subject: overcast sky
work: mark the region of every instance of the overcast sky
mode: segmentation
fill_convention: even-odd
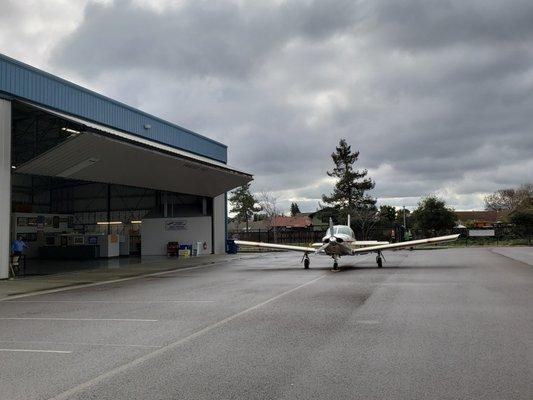
[[[383,204],[414,207],[421,196],[437,193],[456,209],[482,209],[484,193],[533,181],[533,6],[532,0],[400,0],[290,0],[211,0],[65,1],[0,0],[0,52],[220,141],[229,146],[229,164],[255,174],[254,190],[273,191],[286,211],[291,201],[297,201],[303,211],[315,210],[322,193],[330,193],[333,184],[325,172],[332,167],[330,155],[341,136],[360,152],[359,167],[368,169],[377,186],[372,193]]]

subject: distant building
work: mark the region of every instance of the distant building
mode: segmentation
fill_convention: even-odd
[[[508,211],[455,211],[456,216],[458,225],[462,225],[469,228],[492,228],[496,224],[505,222],[506,218],[509,213]]]
[[[275,227],[277,230],[294,231],[300,231],[304,230],[309,231],[325,231],[329,225],[329,221],[324,222],[316,212],[311,213],[299,213],[294,216],[278,216],[271,220],[249,221],[248,226],[248,231],[253,232],[270,230]],[[228,224],[228,232],[246,232],[246,223],[242,222],[233,221]]]
[[[308,229],[312,226],[312,219],[308,215],[300,213],[294,216],[278,216],[273,219],[270,224],[271,227],[275,227],[279,229],[293,230],[297,230]]]
[[[258,221],[248,221],[248,231],[252,232],[261,231],[265,231],[269,229],[267,220],[262,220]],[[246,232],[246,223],[238,221],[232,221],[228,223],[227,229],[229,233]]]

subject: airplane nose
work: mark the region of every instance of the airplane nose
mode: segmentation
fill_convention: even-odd
[[[330,236],[330,240],[329,238],[330,243],[335,243],[337,241],[336,237],[332,236],[331,238]]]

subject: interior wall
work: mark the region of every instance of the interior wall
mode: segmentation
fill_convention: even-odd
[[[192,245],[197,242],[206,242],[207,249],[211,249],[212,241],[211,242],[212,231],[211,227],[212,223],[210,215],[203,217],[167,218],[152,218],[144,219],[141,226],[141,233],[142,237],[141,248],[141,253],[143,256],[166,255],[166,247],[168,242],[175,241],[181,244],[187,244]]]
[[[10,238],[10,229],[11,197],[11,102],[6,100],[0,99],[0,279],[8,278],[9,274]]]

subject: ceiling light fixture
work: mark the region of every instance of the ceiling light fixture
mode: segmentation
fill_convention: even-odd
[[[74,134],[78,134],[82,133],[80,131],[65,127],[64,128],[63,126],[62,131]]]

